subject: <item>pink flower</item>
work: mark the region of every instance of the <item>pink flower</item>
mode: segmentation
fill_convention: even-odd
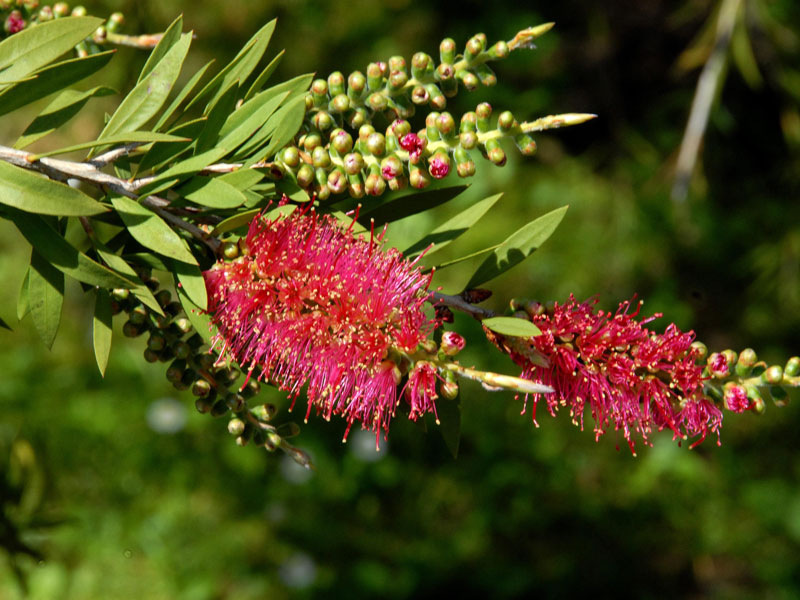
[[[418,361],[409,374],[408,382],[405,388],[405,395],[410,407],[409,418],[415,421],[428,412],[433,412],[436,417],[437,425],[439,421],[434,402],[437,397],[436,390],[436,381],[440,378],[434,365],[426,361]]]
[[[442,334],[442,340],[440,346],[441,350],[448,356],[453,356],[463,350],[466,344],[466,341],[463,336],[456,332],[452,331],[447,331]]]
[[[23,30],[25,28],[26,24],[22,16],[21,12],[17,10],[13,10],[8,16],[5,23],[5,29],[9,34],[13,34]]]
[[[610,427],[621,430],[633,452],[635,434],[639,434],[646,444],[649,433],[667,428],[672,430],[675,438],[699,437],[692,447],[702,442],[710,431],[719,434],[722,412],[703,392],[703,366],[696,364],[692,344],[695,334],[682,332],[671,323],[662,335],[651,331],[644,325],[662,315],[636,320],[640,307],[630,313],[630,302],[623,302],[614,314],[593,309],[597,301],[578,303],[572,296],[567,303],[555,305],[553,310],[530,318],[543,333],[519,345],[506,347],[513,360],[523,367],[522,377],[553,387],[556,393],[543,396],[534,395],[533,419],[537,402],[543,397],[552,416],[561,407],[567,407],[574,422],[583,427],[584,409],[588,407],[595,423],[594,429],[597,439]],[[537,366],[531,358],[533,353],[545,357],[548,366]]]
[[[306,420],[313,408],[326,418],[339,414],[348,421],[347,432],[356,419],[376,432],[387,431],[398,404],[400,372],[388,357],[391,348],[411,353],[433,328],[433,321],[423,313],[431,277],[403,258],[399,250],[382,248],[382,237],[365,239],[344,228],[331,216],[298,210],[289,216],[270,220],[261,215],[252,221],[246,240],[247,254],[232,262],[220,262],[204,273],[209,299],[208,311],[218,330],[214,340],[222,355],[227,353],[251,374],[273,383],[296,398],[305,385],[308,401]],[[413,385],[412,416],[430,409],[427,380],[419,379]]]
[[[401,138],[399,142],[401,147],[409,153],[409,156],[412,163],[416,163],[425,147],[425,143],[418,136],[418,135],[412,132],[407,134]]]
[[[435,155],[431,160],[429,166],[429,171],[432,176],[437,179],[445,178],[449,172],[450,166],[449,162],[439,155]]]
[[[743,386],[739,385],[731,385],[733,386],[726,387],[724,395],[724,404],[727,409],[736,413],[740,413],[750,409],[752,404],[747,395],[747,393]]]

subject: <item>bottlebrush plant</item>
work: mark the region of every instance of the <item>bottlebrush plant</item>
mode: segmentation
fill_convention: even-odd
[[[513,298],[506,316],[479,307],[491,294],[483,285],[526,259],[557,229],[567,207],[536,217],[482,252],[484,258],[460,294],[443,294],[436,286],[436,253],[486,217],[500,195],[485,198],[398,249],[384,243],[385,232],[397,220],[433,209],[453,199],[466,188],[452,182],[485,174],[484,164],[505,165],[504,139],[526,156],[536,153],[535,133],[585,122],[596,115],[567,113],[523,121],[484,102],[460,116],[446,111],[450,97],[496,83],[493,64],[532,45],[552,24],[525,28],[508,41],[490,43],[482,33],[471,37],[461,50],[453,39],[442,40],[438,60],[423,52],[368,64],[364,72],[332,73],[325,79],[306,74],[277,84],[270,79],[283,53],[261,67],[276,21],[262,26],[231,62],[212,75],[210,62],[175,87],[193,38],[179,17],[163,34],[130,36],[119,33],[123,18],[117,13],[105,21],[59,3],[52,7],[25,3],[4,10],[5,37],[0,44],[0,116],[47,97],[52,99],[9,146],[0,146],[0,215],[14,224],[32,246],[30,265],[21,288],[16,316],[30,316],[45,345],[51,346],[59,328],[66,277],[76,279],[94,305],[93,342],[99,371],[104,374],[111,348],[113,316],[120,315],[124,336],[145,338],[144,360],[166,364],[166,377],[178,390],[191,390],[199,412],[229,417],[228,428],[238,444],[283,450],[307,467],[310,458],[287,440],[300,429],[257,398],[262,384],[283,389],[306,417],[340,420],[344,438],[353,425],[373,431],[379,445],[395,418],[418,419],[431,412],[454,453],[458,443],[458,380],[477,380],[488,390],[511,390],[524,401],[535,422],[539,402],[552,414],[564,408],[581,428],[588,412],[596,437],[610,429],[620,432],[632,450],[652,432],[667,429],[693,446],[719,433],[725,412],[763,412],[767,400],[784,403],[789,389],[800,385],[800,358],[792,357],[783,365],[767,365],[751,350],[714,352],[673,324],[655,329],[632,300],[609,312],[571,297],[551,304]],[[113,93],[103,86],[81,91],[70,86],[101,69],[114,55],[102,48],[114,43],[152,49],[135,85],[121,100],[96,139],[33,154],[25,149],[65,125],[93,98]],[[497,347],[520,367],[515,374],[502,374],[460,364],[457,353],[468,343]],[[454,310],[480,320],[487,339],[470,341],[452,328]],[[83,161],[57,159],[57,155],[87,150]],[[167,273],[175,286],[161,287]]]

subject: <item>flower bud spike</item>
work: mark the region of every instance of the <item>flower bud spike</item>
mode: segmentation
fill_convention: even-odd
[[[451,64],[455,62],[456,52],[456,42],[451,38],[445,38],[440,44],[440,63]]]
[[[540,37],[552,29],[555,24],[553,21],[528,28],[518,32],[513,39],[508,41],[507,46],[510,51],[524,48],[527,49],[533,49],[537,47],[532,43],[536,38]]]

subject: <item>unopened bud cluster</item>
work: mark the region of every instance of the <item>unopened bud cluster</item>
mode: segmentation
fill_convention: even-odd
[[[301,463],[307,464],[307,457],[300,451],[288,445],[283,439],[297,434],[297,426],[292,423],[275,426],[270,423],[278,410],[271,404],[251,405],[252,400],[260,393],[260,385],[254,376],[241,383],[242,373],[234,366],[220,363],[193,327],[181,304],[173,299],[170,291],[160,287],[160,282],[144,270],[139,270],[139,276],[152,291],[161,309],[162,314],[143,304],[127,289],[112,290],[112,314],[125,313],[128,317],[121,330],[126,337],[146,336],[145,361],[168,363],[166,378],[178,390],[191,390],[197,411],[216,417],[231,414],[228,430],[242,446],[252,442],[271,451],[281,447]]]
[[[749,409],[761,415],[766,408],[766,400],[771,399],[776,406],[784,406],[788,401],[787,387],[797,387],[800,383],[800,357],[793,356],[783,365],[771,365],[759,359],[755,351],[750,347],[738,353],[730,349],[709,354],[705,345],[700,342],[694,342],[698,359],[705,362],[704,375],[708,377],[706,387],[709,395],[729,409],[738,412]]]
[[[551,28],[549,24],[523,31],[510,43],[501,41],[489,47],[485,34],[477,34],[468,41],[462,54],[457,54],[455,41],[445,39],[440,46],[440,63],[422,52],[414,55],[409,65],[404,58],[395,55],[386,62],[370,63],[365,74],[357,70],[346,77],[340,72],[334,72],[326,79],[315,79],[306,98],[306,116],[303,126],[294,143],[281,151],[276,158],[281,170],[320,200],[346,192],[355,198],[374,196],[408,187],[422,189],[454,172],[461,177],[471,177],[475,172],[474,154],[479,154],[497,166],[506,164],[506,155],[499,141],[511,137],[524,155],[532,155],[537,149],[530,132],[584,122],[592,115],[566,115],[520,124],[508,110],[494,117],[491,105],[482,103],[458,119],[445,110],[447,98],[456,95],[461,87],[472,91],[481,85],[492,86],[497,78],[487,63],[507,56],[513,47],[522,47]],[[423,129],[414,130],[408,120],[414,116],[417,106],[427,110]]]

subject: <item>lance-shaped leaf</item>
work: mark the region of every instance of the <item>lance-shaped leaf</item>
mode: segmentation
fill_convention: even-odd
[[[432,231],[417,242],[408,247],[403,253],[409,257],[419,253],[434,244],[433,248],[427,252],[427,256],[445,247],[464,233],[482,218],[485,213],[502,197],[502,193],[482,200],[471,206]]]
[[[534,324],[530,321],[522,318],[498,316],[481,320],[482,325],[497,333],[508,336],[521,337],[527,338],[541,335],[541,330]]]
[[[177,261],[170,261],[173,273],[177,279],[179,286],[195,306],[203,310],[207,309],[207,296],[205,282],[201,272],[197,266],[184,263]]]
[[[91,240],[98,255],[108,266],[131,279],[136,285],[131,288],[131,292],[146,306],[158,314],[164,316],[163,311],[151,291],[140,279],[132,267],[121,257],[115,254],[108,248],[95,238]]]
[[[40,337],[47,348],[51,348],[56,336],[61,319],[64,289],[64,274],[43,258],[34,250],[31,257],[28,285],[30,312],[34,325]]]
[[[256,79],[251,86],[243,99],[247,101],[260,91],[266,83],[280,63],[285,53],[285,50],[281,50],[270,62]]]
[[[165,189],[175,186],[179,181],[187,179],[221,158],[228,153],[228,149],[220,145],[205,152],[188,158],[177,163],[157,176],[150,182],[146,185],[141,187],[137,192],[142,195],[155,194]]]
[[[247,198],[243,192],[219,178],[196,176],[174,190],[188,200],[200,205],[222,209],[239,207],[246,202]]]
[[[112,337],[112,320],[111,299],[109,293],[105,290],[99,288],[96,292],[96,297],[93,321],[93,346],[97,365],[101,375],[104,376],[108,362],[111,347]]]
[[[111,195],[111,202],[133,237],[144,246],[162,255],[191,264],[198,264],[188,248],[184,240],[176,233],[157,215],[134,200],[123,196]]]
[[[240,153],[253,154],[243,165],[249,167],[265,157],[269,157],[282,148],[296,135],[302,123],[305,113],[305,102],[304,97],[299,95],[289,100],[272,116],[264,127],[256,133],[247,145],[250,149],[243,148]],[[269,144],[265,147],[260,147],[261,143],[269,138]]]
[[[119,288],[130,289],[136,287],[136,283],[120,274],[98,263],[76,249],[59,234],[46,220],[39,216],[14,210],[9,210],[8,215],[23,235],[42,257],[56,268],[65,274],[81,282],[108,289]]]
[[[244,104],[236,111],[229,115],[219,134],[222,140],[221,144],[226,147],[234,149],[246,142],[252,136],[269,120],[281,104],[288,97],[289,92],[284,91],[275,93],[271,90],[263,92]]]
[[[430,209],[450,201],[467,189],[468,185],[458,185],[424,192],[411,194],[397,198],[381,205],[374,209],[365,211],[359,216],[358,221],[366,226],[373,219],[376,227],[382,227],[385,223],[393,222]]]
[[[239,112],[234,110],[236,105],[238,90],[236,82],[233,82],[228,89],[224,91],[206,113],[206,121],[202,131],[195,141],[195,146],[194,153],[197,154],[213,148],[220,136],[220,130],[230,115]],[[229,146],[223,143],[227,148]]]
[[[565,206],[550,212],[529,223],[511,235],[483,261],[467,283],[466,288],[474,288],[496,277],[522,261],[529,256],[545,242],[555,230],[563,218],[568,207]]]
[[[260,182],[264,178],[264,173],[256,169],[238,169],[238,170],[227,173],[216,178],[217,180],[222,181],[234,187],[239,190],[243,191],[248,189]]]
[[[206,343],[210,343],[212,334],[212,326],[210,317],[201,309],[190,300],[185,290],[181,287],[177,287],[177,295],[187,317],[197,333],[201,336]]]
[[[7,38],[0,43],[0,81],[7,82],[19,80],[53,61],[70,50],[77,44],[95,31],[98,26],[102,24],[102,19],[94,17],[69,17],[41,23],[34,27],[29,27]],[[9,84],[0,84],[0,89]]]
[[[185,142],[190,140],[186,137],[178,136],[162,133],[143,131],[130,131],[111,135],[101,140],[89,141],[35,155],[35,158],[39,158],[71,152],[101,146],[131,143],[142,143],[159,142],[166,143]]]
[[[19,292],[16,309],[17,309],[17,317],[20,321],[30,312],[29,290],[30,270],[30,266],[28,266]]]
[[[222,92],[226,90],[231,83],[237,81],[241,84],[246,80],[255,68],[265,52],[276,25],[276,20],[273,19],[259,30],[245,45],[232,61],[215,76],[195,97],[188,105],[187,109],[210,96],[209,105],[213,104]]]
[[[99,86],[86,91],[64,90],[50,102],[25,130],[13,147],[21,149],[51,133],[75,116],[91,97],[104,96],[116,93],[112,88]]]
[[[206,71],[214,61],[210,61],[194,73],[194,74],[175,97],[167,109],[164,110],[153,128],[156,131],[161,129],[169,120],[178,108],[193,90],[202,78]]]
[[[44,68],[34,74],[35,78],[19,83],[0,92],[0,115],[8,113],[65,88],[87,77],[106,65],[113,55],[114,51],[105,52],[68,60]]]
[[[191,42],[191,33],[182,34],[180,41],[170,48],[154,69],[140,82],[133,89],[125,98],[114,113],[99,137],[102,140],[120,133],[137,130],[158,112],[166,100],[173,85],[179,74]]]
[[[106,207],[82,192],[63,183],[58,182],[0,160],[0,203],[33,213],[62,216],[84,216],[100,214],[109,211]]]
[[[168,51],[180,41],[182,33],[183,18],[181,14],[174,20],[162,35],[158,43],[149,56],[138,77],[137,83],[139,83],[156,68],[160,61],[164,58]]]
[[[238,213],[222,221],[213,229],[212,234],[214,236],[218,236],[222,234],[248,225],[262,210],[260,209],[255,209]]]

